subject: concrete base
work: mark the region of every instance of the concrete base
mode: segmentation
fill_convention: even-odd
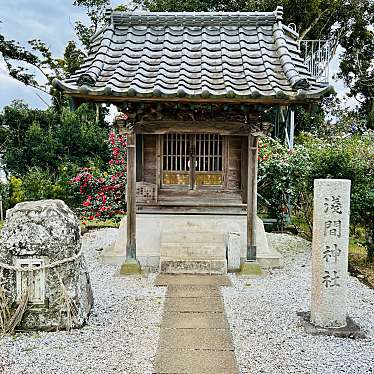
[[[218,274],[226,272],[227,266],[227,258],[230,257],[230,270],[238,271],[241,263],[245,262],[246,256],[246,250],[247,217],[243,215],[183,215],[161,214],[137,214],[137,258],[142,268],[149,268],[155,271],[160,271],[162,262],[165,262],[163,271],[170,268],[172,260],[178,266],[187,260],[195,262],[197,269],[210,269],[204,273]],[[281,255],[275,250],[269,247],[263,223],[258,217],[257,222],[257,261],[261,268],[280,267]],[[118,241],[104,249],[101,254],[105,263],[121,265],[126,260],[126,228],[127,220],[125,216],[120,225]],[[234,233],[238,237],[233,245],[230,233]],[[187,269],[191,267],[186,263]]]
[[[338,328],[326,328],[315,325],[311,323],[311,312],[298,312],[297,315],[302,318],[302,322],[305,332],[312,335],[317,335],[332,336],[341,338],[360,339],[365,339],[366,337],[365,333],[361,330],[359,325],[358,325],[349,317],[346,318],[346,326]]]
[[[239,275],[242,276],[260,276],[262,273],[260,265],[259,266],[258,262],[248,262],[246,261],[241,264],[240,272]]]
[[[139,263],[136,259],[132,259],[132,260],[127,259],[121,266],[120,271],[120,275],[136,275],[141,274],[141,268]]]

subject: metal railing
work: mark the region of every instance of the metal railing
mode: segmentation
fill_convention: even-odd
[[[307,67],[309,72],[316,78],[317,82],[328,83],[329,77],[329,64],[334,54],[335,48],[336,50],[335,42],[330,40],[302,40],[300,43],[300,47],[302,54],[304,57],[304,63]]]

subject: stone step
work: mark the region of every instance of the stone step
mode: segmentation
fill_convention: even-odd
[[[227,322],[223,312],[171,312],[165,311],[164,314],[163,320],[161,324],[161,328],[188,329],[221,329],[227,327]]]
[[[184,257],[160,257],[160,270],[162,273],[175,274],[227,274],[227,263],[226,259],[210,257],[199,258],[199,257],[188,258]]]
[[[223,308],[223,303],[221,297],[210,297],[206,298],[202,297],[200,298],[166,298],[164,308],[165,312],[220,312]]]
[[[189,285],[185,286],[177,285],[171,285],[167,287],[166,298],[187,298],[216,297],[220,297],[220,292],[217,286],[203,286]]]
[[[234,349],[231,336],[229,329],[225,328],[226,329],[161,329],[160,336],[160,345],[164,348],[183,349],[202,350],[225,351],[233,351]]]
[[[155,286],[202,286],[216,286],[231,287],[232,285],[230,279],[227,275],[194,275],[188,274],[184,275],[166,274],[158,274],[155,280]]]
[[[198,242],[186,242],[182,243],[161,243],[161,257],[171,257],[176,256],[181,258],[184,257],[192,258],[199,257],[218,257],[225,258],[225,248],[224,243],[214,244],[210,244]]]
[[[169,243],[169,244],[188,243],[196,243],[200,244],[204,243],[209,244],[215,244],[224,245],[224,235],[221,233],[213,231],[197,231],[193,230],[187,231],[170,231],[162,232],[161,237],[161,245]]]
[[[155,369],[156,373],[175,373],[220,374],[236,374],[238,373],[234,351],[192,350],[179,350],[171,348],[163,348],[158,352],[158,356],[155,365]]]

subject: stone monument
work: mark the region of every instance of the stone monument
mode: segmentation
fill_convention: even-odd
[[[313,239],[312,244],[312,280],[311,303],[311,323],[316,326],[327,328],[338,328],[345,327],[347,323],[347,287],[348,265],[349,226],[350,204],[350,180],[326,179],[316,179],[314,183]]]
[[[48,331],[81,327],[87,319],[93,303],[92,291],[90,281],[81,250],[81,242],[80,225],[76,216],[62,200],[43,200],[19,203],[7,212],[7,217],[5,225],[1,233],[0,254],[0,328],[5,332],[11,332],[15,330],[44,330]]]

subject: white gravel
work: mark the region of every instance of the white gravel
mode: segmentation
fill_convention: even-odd
[[[74,330],[70,333],[64,332],[19,334],[12,337],[7,337],[0,341],[0,374],[95,374],[118,373],[125,374],[129,373],[144,374],[152,372],[152,364],[156,353],[165,289],[153,286],[155,274],[151,274],[145,277],[123,278],[116,276],[119,267],[104,265],[97,250],[112,242],[116,237],[118,230],[114,229],[106,229],[98,231],[90,232],[83,237],[83,243],[84,251],[91,278],[95,302],[88,324],[82,330]]]
[[[311,244],[303,239],[283,234],[267,234],[271,244],[281,252],[284,257],[284,267],[270,272],[261,278],[253,279],[241,279],[234,275],[230,275],[234,288],[223,288],[226,311],[234,341],[236,355],[241,373],[255,374],[259,373],[280,374],[300,373],[305,374],[374,373],[374,291],[363,285],[355,278],[349,276],[349,314],[367,334],[368,340],[355,340],[321,336],[307,335],[301,327],[297,312],[310,310],[311,260]]]
[[[311,259],[310,255],[311,247],[309,243],[299,238],[282,234],[268,234],[269,241],[284,255],[284,267],[270,272],[258,279],[242,279],[230,274],[234,287],[223,289],[226,310],[234,341],[235,350],[241,373],[302,374],[374,373],[374,292],[353,277],[349,278],[349,314],[367,334],[370,339],[356,340],[307,335],[300,326],[300,320],[296,312],[310,310]],[[20,334],[0,340],[0,374],[91,374],[122,373],[146,374],[152,372],[152,363],[156,353],[165,289],[153,286],[155,274],[151,274],[146,277],[122,278],[116,276],[117,267],[104,265],[100,259],[98,249],[113,241],[118,233],[117,229],[106,229],[86,234],[83,241],[84,250],[92,281],[95,303],[89,322],[83,329],[66,332]]]

